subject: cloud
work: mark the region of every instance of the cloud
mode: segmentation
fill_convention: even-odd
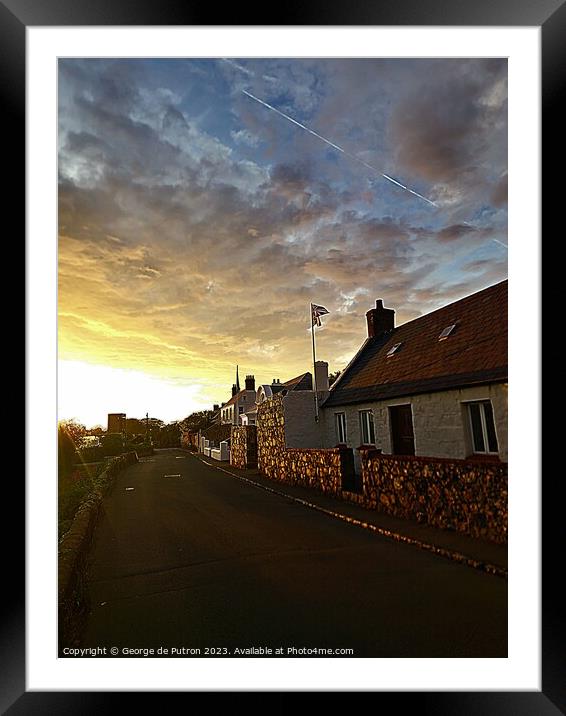
[[[491,201],[494,206],[501,207],[507,205],[508,191],[508,181],[507,174],[506,172],[497,183],[493,190],[491,197]]]
[[[434,76],[417,88],[411,91],[399,102],[392,115],[391,130],[397,141],[398,148],[397,157],[401,164],[420,176],[432,181],[444,183],[456,181],[462,173],[479,172],[482,160],[505,127],[503,110],[506,102],[506,86],[503,75],[506,65],[502,60],[499,66],[493,62],[482,69],[480,60],[474,65],[467,62],[457,63],[450,67],[450,75],[446,74],[449,66],[437,60],[434,64]]]
[[[260,139],[244,128],[237,131],[232,130],[230,134],[232,138],[235,142],[239,144],[243,144],[253,148],[258,146]]]
[[[60,76],[59,295],[61,358],[134,368],[167,377],[193,378],[209,386],[211,402],[222,400],[237,362],[260,380],[291,377],[309,368],[308,304],[311,300],[329,307],[318,353],[338,369],[345,355],[352,355],[365,336],[365,313],[378,296],[397,309],[399,320],[406,320],[506,275],[505,259],[489,237],[505,238],[506,212],[499,193],[506,167],[503,155],[491,147],[504,124],[505,82],[500,63],[457,62],[432,73],[429,65],[388,62],[255,60],[242,63],[253,76],[224,61],[181,61],[166,66],[160,62],[64,60]],[[418,183],[432,183],[448,208],[436,212],[407,196],[273,116],[244,102],[238,89],[245,81],[279,107],[387,169],[403,170]],[[486,244],[494,244],[493,255],[467,257]],[[448,117],[435,105],[444,102]]]
[[[447,226],[438,231],[436,235],[439,241],[444,242],[449,242],[456,241],[464,237],[477,232],[476,228],[472,226],[463,224],[455,224],[453,225]]]

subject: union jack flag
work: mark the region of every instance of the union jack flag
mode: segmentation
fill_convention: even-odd
[[[320,318],[320,316],[330,313],[325,307],[314,304],[311,303],[311,310],[312,326],[321,326],[322,324]]]

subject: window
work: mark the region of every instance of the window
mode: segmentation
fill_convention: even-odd
[[[238,409],[238,413],[241,414],[244,412],[244,408],[243,406],[239,406]]]
[[[392,346],[388,352],[387,351],[386,357],[390,357],[394,355],[400,348],[402,344],[403,343],[397,343]]]
[[[346,418],[345,413],[335,413],[335,421],[336,435],[338,444],[344,444],[347,442],[346,423]]]
[[[454,330],[456,328],[456,324],[452,324],[444,328],[439,336],[438,340],[441,341],[447,339],[451,334]]]
[[[469,416],[472,447],[474,453],[498,453],[498,447],[492,406],[490,401],[468,403],[467,406]]]
[[[375,444],[375,436],[373,412],[372,410],[365,410],[360,412],[359,410],[361,442],[364,445]]]

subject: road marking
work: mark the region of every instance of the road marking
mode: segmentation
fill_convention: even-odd
[[[126,487],[125,490],[128,491],[132,491],[136,488],[132,487]]]
[[[464,565],[500,577],[507,578],[507,569],[503,567],[479,560],[454,550],[448,549],[390,530],[342,513],[322,507],[316,504],[262,484],[245,477],[229,471],[213,463],[208,462],[199,456],[195,456],[203,463],[257,488],[288,499],[327,515],[370,531],[391,540],[410,545]]]
[[[162,477],[168,478],[177,477],[181,477],[181,474],[166,474]]]

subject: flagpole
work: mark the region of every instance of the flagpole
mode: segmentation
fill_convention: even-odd
[[[317,390],[316,377],[316,363],[315,340],[315,322],[313,314],[313,306],[311,301],[310,307],[311,325],[312,341],[313,363],[313,383],[314,391],[315,413],[315,421],[318,422],[319,418],[319,411]]]

